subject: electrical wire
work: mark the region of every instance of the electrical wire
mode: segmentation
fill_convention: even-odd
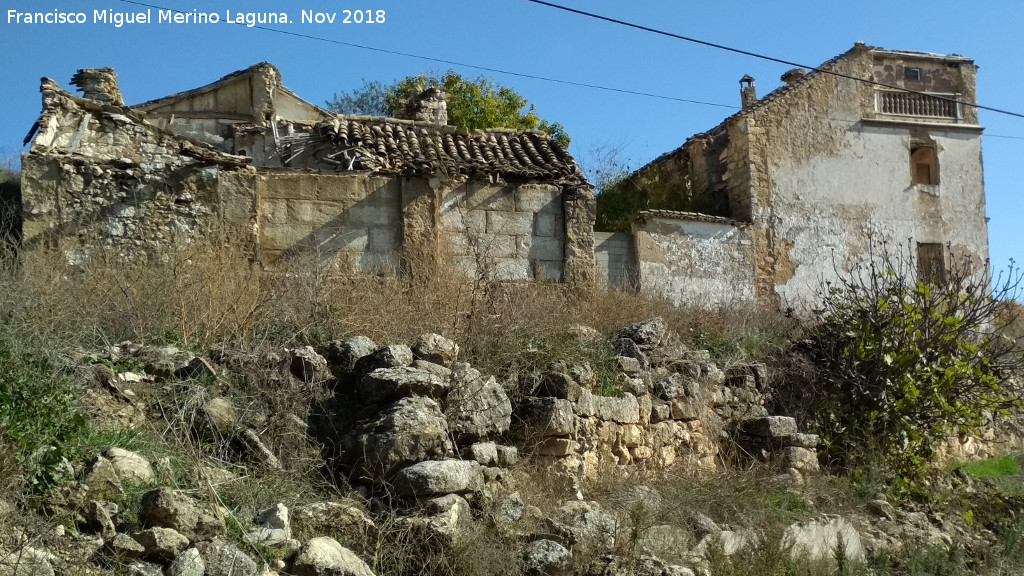
[[[631,28],[730,52],[799,68],[804,68],[814,72],[818,72],[871,85],[939,99],[988,111],[1020,118],[1024,118],[1024,114],[955,99],[922,92],[849,75],[834,71],[798,63],[750,51],[740,49],[662,30],[565,6],[542,0],[525,0],[529,2]]]

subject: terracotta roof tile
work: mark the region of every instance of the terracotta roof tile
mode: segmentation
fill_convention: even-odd
[[[505,130],[467,131],[452,127],[388,118],[352,116],[340,116],[317,124],[311,132],[294,134],[284,138],[288,143],[303,147],[316,157],[327,157],[346,150],[356,158],[351,168],[370,170],[386,173],[418,175],[439,173],[473,175],[495,175],[504,177],[549,180],[579,184],[587,183],[576,163],[564,149],[543,133]]]

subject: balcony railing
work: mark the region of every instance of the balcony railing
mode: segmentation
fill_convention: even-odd
[[[882,114],[910,117],[915,117],[957,121],[960,117],[960,108],[956,100],[957,94],[925,94],[891,90],[876,90],[876,111]]]

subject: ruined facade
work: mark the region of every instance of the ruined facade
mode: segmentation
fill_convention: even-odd
[[[155,254],[176,242],[187,242],[216,230],[229,230],[253,247],[255,257],[264,264],[307,253],[341,270],[382,271],[413,262],[434,262],[443,256],[467,274],[509,281],[565,281],[589,284],[593,279],[593,193],[569,154],[542,133],[496,130],[470,132],[447,125],[443,93],[428,91],[409,104],[408,119],[337,116],[306,102],[282,86],[277,68],[265,63],[228,75],[213,84],[132,107],[124,107],[113,70],[81,70],[73,79],[84,97],[73,96],[48,79],[42,82],[43,112],[34,130],[31,150],[23,156],[23,245],[58,247],[74,260],[98,251],[131,254]]]
[[[710,131],[689,138],[680,148],[663,155],[632,175],[633,182],[654,197],[670,193],[680,197],[693,213],[657,211],[641,213],[634,226],[638,282],[641,290],[665,296],[678,303],[757,303],[772,307],[796,307],[812,301],[820,283],[867,260],[871,242],[908,243],[921,268],[943,269],[956,257],[981,265],[988,256],[981,159],[981,133],[975,103],[975,64],[963,57],[877,49],[858,43],[849,51],[821,65],[815,72],[789,71],[782,79],[787,83],[758,101],[752,77],[741,80],[742,110]]]

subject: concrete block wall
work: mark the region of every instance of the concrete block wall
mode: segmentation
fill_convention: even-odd
[[[441,241],[447,246],[448,254],[457,268],[470,277],[482,276],[492,280],[509,281],[561,281],[563,274],[565,232],[561,188],[554,185],[530,184],[495,184],[478,180],[472,180],[442,194],[440,212]]]
[[[299,255],[313,255],[340,271],[385,271],[395,266],[402,239],[401,180],[396,178],[375,177],[364,174],[340,175],[269,173],[261,176],[257,189],[257,207],[260,250],[268,264]]]
[[[624,233],[594,232],[594,243],[597,283],[599,287],[623,290],[634,290],[637,286],[637,264],[635,256],[634,244],[632,236]]]

